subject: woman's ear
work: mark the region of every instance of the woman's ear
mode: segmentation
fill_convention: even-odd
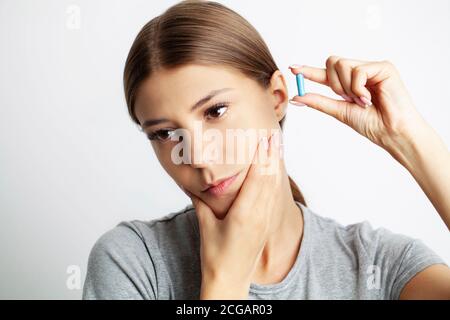
[[[285,117],[288,104],[288,92],[285,80],[283,75],[280,70],[276,70],[271,77],[270,84],[269,93],[273,101],[272,105],[278,121],[280,121]]]

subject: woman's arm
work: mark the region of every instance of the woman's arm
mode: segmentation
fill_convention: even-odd
[[[408,92],[401,79],[398,71],[394,65],[388,61],[368,62],[332,56],[327,59],[326,64],[327,68],[323,69],[306,66],[290,66],[293,74],[302,73],[305,78],[331,87],[336,94],[342,95],[345,101],[332,99],[318,94],[308,93],[302,96],[295,96],[290,103],[306,105],[332,116],[349,126],[359,133],[386,150],[408,170],[413,176],[439,213],[445,224],[450,230],[450,155],[448,149],[438,135],[426,122],[416,109]]]
[[[450,231],[450,153],[445,144],[432,127],[428,125],[424,120],[422,123],[415,126],[411,132],[406,132],[390,142],[385,148],[393,157],[409,171],[420,186],[439,214]]]
[[[401,292],[399,299],[401,300],[424,299],[439,299],[450,300],[450,268],[443,264],[434,264],[417,273],[404,287]]]
[[[411,173],[440,215],[449,230],[450,228],[450,154],[445,144],[417,111],[394,65],[388,61],[368,62],[331,56],[327,60],[325,69],[303,66],[291,66],[291,70],[294,74],[303,73],[305,78],[331,87],[334,92],[342,96],[344,100],[336,100],[318,94],[308,93],[302,96],[295,96],[290,102],[294,104],[308,106],[323,112],[350,126],[359,133],[386,150]],[[402,289],[399,299],[450,299],[450,268],[443,264],[434,264],[417,273]]]
[[[413,133],[403,135],[395,145],[386,148],[392,156],[410,172],[440,215],[444,222],[450,230],[450,181],[450,154],[444,143],[434,130],[424,121],[422,126],[418,126]],[[428,267],[415,275],[404,287],[400,295],[400,299],[410,300],[413,299],[450,299],[450,269],[447,265],[437,264]]]

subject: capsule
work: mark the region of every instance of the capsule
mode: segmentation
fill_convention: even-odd
[[[298,93],[299,96],[303,96],[305,94],[304,81],[304,76],[300,73],[299,72],[296,76],[297,85]]]

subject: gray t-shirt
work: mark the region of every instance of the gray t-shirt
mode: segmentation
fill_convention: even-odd
[[[373,229],[368,221],[343,226],[334,220],[320,216],[309,208],[297,202],[302,210],[304,221],[304,232],[298,256],[292,268],[282,281],[274,284],[251,284],[248,298],[252,300],[261,299],[398,299],[402,288],[414,275],[428,266],[439,263],[446,264],[443,260],[420,240],[392,232],[383,228]],[[96,242],[89,255],[87,273],[83,289],[83,299],[199,299],[201,280],[199,227],[194,207],[188,205],[184,209],[150,221],[124,221],[102,235]]]

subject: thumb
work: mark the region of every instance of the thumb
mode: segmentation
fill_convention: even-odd
[[[307,106],[327,114],[346,124],[349,113],[356,110],[351,110],[355,107],[352,103],[342,100],[336,100],[319,94],[311,93],[307,93],[302,96],[295,96],[289,101],[293,104],[299,103]]]
[[[199,198],[191,193],[189,195],[194,206],[195,210],[200,226],[201,230],[204,227],[209,225],[214,222],[215,215],[209,206]]]

